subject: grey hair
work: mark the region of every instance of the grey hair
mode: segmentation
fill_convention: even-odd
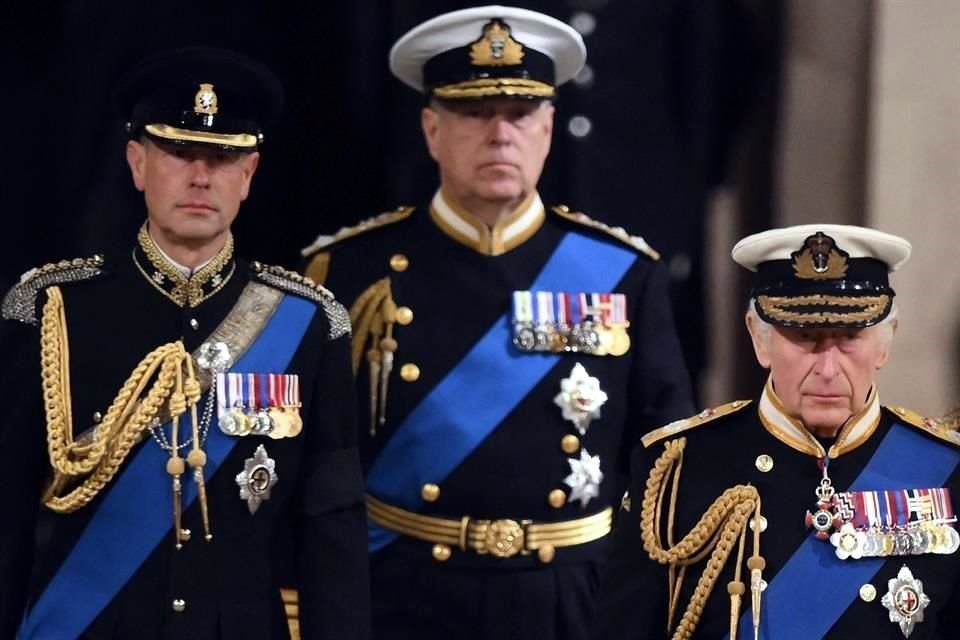
[[[889,314],[879,323],[868,328],[876,329],[880,346],[886,350],[890,348],[897,324],[898,308],[895,302],[893,302]],[[752,324],[758,337],[765,347],[769,347],[773,325],[760,317],[756,309],[755,299],[751,298],[748,304],[747,315],[753,318]]]

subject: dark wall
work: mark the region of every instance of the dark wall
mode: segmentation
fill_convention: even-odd
[[[200,43],[231,47],[266,62],[282,78],[287,94],[283,120],[268,136],[253,192],[234,228],[241,254],[290,266],[314,236],[398,205],[424,203],[436,188],[436,171],[426,153],[418,127],[422,98],[388,75],[386,59],[392,41],[431,15],[477,3],[431,0],[294,3],[239,0],[203,2],[37,1],[6,6],[0,37],[7,78],[3,112],[5,150],[0,165],[0,202],[6,242],[0,256],[0,286],[6,287],[27,267],[53,260],[124,248],[145,216],[141,196],[132,188],[123,156],[124,124],[113,109],[110,92],[121,72],[137,60],[158,49]],[[561,202],[642,236],[665,255],[674,277],[675,309],[691,368],[703,365],[702,265],[704,204],[709,190],[723,179],[731,140],[751,112],[774,71],[749,0],[534,0],[517,3],[569,21],[576,15],[595,25],[585,36],[592,79],[563,87],[558,105],[554,147],[540,188],[546,202]],[[590,133],[579,137],[569,131],[570,120],[578,115],[590,121]]]

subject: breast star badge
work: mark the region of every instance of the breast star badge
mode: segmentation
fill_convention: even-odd
[[[553,400],[561,408],[563,418],[572,422],[581,435],[585,435],[591,421],[600,417],[600,409],[608,398],[607,394],[602,390],[598,379],[589,375],[585,369],[580,363],[576,363],[568,377],[561,380],[561,391]]]
[[[888,580],[888,592],[881,598],[881,603],[889,612],[890,621],[899,624],[901,630],[905,637],[909,637],[913,631],[915,624],[924,621],[924,610],[930,603],[929,597],[924,593],[922,581],[915,578],[909,568],[905,564],[898,573],[897,577]]]
[[[600,457],[590,455],[585,448],[580,450],[580,459],[573,458],[567,459],[572,472],[563,480],[572,489],[566,501],[571,502],[579,500],[581,507],[586,507],[590,500],[599,496],[599,488],[604,476],[600,468]]]
[[[262,502],[270,498],[271,491],[278,481],[278,476],[275,470],[276,465],[275,461],[269,457],[264,446],[260,444],[255,451],[254,456],[245,460],[244,470],[236,476],[235,480],[240,489],[240,498],[247,502],[250,513],[254,514]]]

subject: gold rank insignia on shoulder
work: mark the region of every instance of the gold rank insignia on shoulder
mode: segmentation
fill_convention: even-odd
[[[926,416],[907,408],[898,406],[887,407],[906,425],[919,428],[929,434],[954,445],[960,445],[960,433],[957,429],[957,418],[949,415],[945,418],[937,418]]]
[[[350,319],[347,310],[335,298],[331,291],[307,277],[278,266],[269,266],[258,262],[254,262],[250,265],[256,279],[277,289],[294,294],[315,302],[325,311],[329,322],[329,329],[328,338],[332,340],[350,333],[351,329]]]
[[[37,325],[36,308],[36,300],[40,291],[50,286],[91,279],[103,274],[104,258],[98,254],[88,258],[80,258],[52,263],[30,270],[22,275],[20,281],[7,292],[1,306],[3,319],[13,319],[32,325]]]
[[[660,259],[660,254],[649,245],[641,236],[631,235],[622,227],[613,227],[592,218],[581,212],[573,212],[565,205],[559,205],[552,208],[553,212],[565,219],[603,232],[609,235],[639,251],[655,261]]]
[[[510,27],[499,19],[495,19],[485,25],[482,37],[473,43],[470,50],[471,63],[476,66],[504,66],[520,64],[524,56],[523,45],[512,38]]]
[[[402,206],[392,211],[382,213],[376,216],[365,219],[355,225],[343,227],[332,235],[319,235],[312,244],[302,249],[301,253],[305,258],[335,243],[372,230],[407,219],[415,211],[414,207]]]
[[[513,342],[518,349],[525,352],[573,352],[599,356],[621,356],[629,352],[630,342],[626,295],[621,293],[578,293],[535,291],[514,291],[513,296]]]
[[[752,400],[738,400],[713,408],[708,408],[690,417],[672,422],[646,434],[642,438],[642,444],[646,448],[668,437],[708,423],[720,418],[742,410],[751,404]]]

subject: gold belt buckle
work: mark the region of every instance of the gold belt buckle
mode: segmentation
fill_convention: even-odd
[[[525,533],[524,527],[516,521],[511,519],[501,519],[487,523],[485,537],[485,550],[492,555],[499,558],[509,558],[524,550]]]

